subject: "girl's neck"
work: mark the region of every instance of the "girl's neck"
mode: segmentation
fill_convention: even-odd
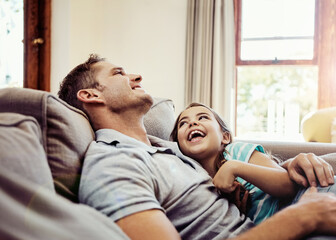
[[[200,161],[200,163],[202,166],[208,173],[212,178],[214,177],[217,171],[215,162],[217,158],[218,157],[210,159],[209,159],[202,161]]]

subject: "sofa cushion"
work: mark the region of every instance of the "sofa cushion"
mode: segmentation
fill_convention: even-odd
[[[147,133],[147,134],[155,136],[165,140],[169,140],[170,134],[173,129],[175,120],[174,107],[172,100],[164,98],[154,98],[154,102],[151,108],[144,118],[144,123]]]
[[[36,183],[40,187],[46,188],[54,192],[55,190],[51,173],[42,143],[42,136],[39,125],[36,120],[32,117],[14,113],[0,113],[0,150],[1,168],[9,172],[13,172],[21,176],[23,180]]]
[[[85,114],[79,110],[69,105],[57,97],[47,92],[29,89],[17,88],[0,89],[0,112],[14,112],[34,117],[38,122],[41,128],[42,133],[43,145],[48,158],[48,162],[51,170],[56,190],[60,194],[75,202],[78,201],[77,196],[80,173],[83,159],[88,146],[94,138],[94,133]]]
[[[83,112],[69,105],[54,95],[44,91],[20,88],[8,88],[4,89],[0,89],[0,112],[13,112],[31,116],[36,119],[41,128],[44,149],[46,151],[56,190],[60,194],[74,202],[78,201],[77,194],[82,165],[88,145],[94,140],[94,134],[87,117]],[[171,100],[168,99],[154,98],[154,103],[152,107],[145,117],[145,125],[147,133],[167,140],[174,123],[174,106]]]

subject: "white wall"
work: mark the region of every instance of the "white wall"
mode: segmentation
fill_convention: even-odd
[[[59,83],[72,68],[86,60],[90,53],[97,53],[106,58],[111,62],[125,68],[126,72],[133,73],[138,73],[142,75],[144,88],[153,96],[169,98],[174,101],[177,114],[183,109],[184,105],[185,52],[187,0],[54,0],[52,4],[52,37],[51,90],[54,94],[58,91]]]

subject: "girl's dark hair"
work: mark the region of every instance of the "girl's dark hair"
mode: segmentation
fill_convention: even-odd
[[[227,133],[228,133],[230,138],[229,143],[224,145],[222,150],[218,153],[218,156],[215,162],[215,170],[217,171],[224,162],[226,162],[224,155],[225,149],[226,146],[232,142],[232,134],[227,125],[217,113],[211,108],[201,103],[198,103],[194,102],[190,104],[178,115],[178,116],[175,122],[174,127],[170,136],[170,140],[178,143],[177,139],[178,133],[178,125],[181,114],[186,110],[193,107],[203,107],[211,111],[221,128],[222,132]]]

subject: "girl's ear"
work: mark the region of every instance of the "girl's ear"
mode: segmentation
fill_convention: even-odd
[[[100,91],[96,89],[82,89],[77,92],[77,99],[81,101],[81,102],[88,103],[104,103],[104,99]]]
[[[231,134],[230,136],[229,132],[224,132],[222,133],[223,135],[222,144],[226,144],[230,143],[231,139]]]

